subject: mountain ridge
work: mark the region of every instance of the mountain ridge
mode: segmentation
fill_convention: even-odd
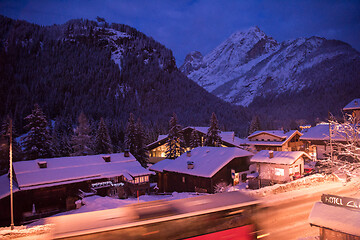
[[[300,38],[279,43],[255,27],[250,29],[246,32],[237,32],[233,34],[221,44],[204,57],[198,68],[188,72],[187,76],[212,93],[222,99],[233,104],[247,106],[254,110],[257,106],[253,103],[256,98],[274,99],[290,92],[297,93],[310,89],[314,86],[320,87],[317,82],[321,82],[328,92],[334,92],[327,87],[334,82],[352,82],[354,87],[359,86],[360,77],[353,73],[350,79],[346,74],[347,68],[358,73],[360,68],[358,64],[360,54],[348,44],[337,40],[329,40],[319,37]],[[344,71],[342,79],[337,79],[333,77],[325,78],[323,73],[339,65],[345,65]],[[340,99],[338,93],[330,93],[343,104],[353,99]],[[301,114],[294,114],[293,118],[302,118]],[[313,76],[303,76],[312,71]],[[329,111],[340,112],[330,107]],[[358,97],[350,94],[349,98]],[[321,64],[330,62],[332,64]]]

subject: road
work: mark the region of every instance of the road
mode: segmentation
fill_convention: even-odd
[[[284,198],[280,194],[269,199],[264,199],[265,201],[256,218],[264,232],[270,234],[264,239],[289,240],[305,239],[309,237],[319,236],[319,229],[316,227],[311,227],[308,221],[308,217],[315,202],[320,201],[321,195],[325,193],[343,196],[352,196],[358,192],[358,189],[355,184],[351,184],[343,185],[343,183],[333,183],[330,188],[324,188],[318,187],[314,189],[304,189],[297,192],[299,193],[284,193]]]
[[[319,235],[319,231],[317,227],[311,227],[308,222],[308,218],[311,210],[315,202],[320,201],[321,195],[326,193],[329,194],[360,198],[359,185],[353,184],[344,185],[341,181],[336,183],[326,184],[274,195],[263,197],[263,203],[256,217],[259,227],[264,231],[260,232],[270,234],[262,239],[289,240],[295,239],[293,240],[305,239]],[[49,239],[49,235],[48,230],[33,233],[15,234],[4,239],[22,239],[26,240],[33,239]]]

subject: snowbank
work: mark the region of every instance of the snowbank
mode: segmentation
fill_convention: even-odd
[[[320,185],[326,183],[336,182],[340,182],[341,181],[338,176],[333,174],[329,175],[317,174],[301,178],[291,182],[283,184],[276,184],[272,186],[268,186],[257,190],[246,190],[247,193],[253,196],[257,197],[261,197],[292,191],[315,186]]]
[[[16,226],[12,231],[10,227],[8,227],[0,228],[0,239],[13,239],[17,238],[32,239],[48,239],[46,235],[51,229],[51,224],[46,224],[48,225],[42,225],[34,226],[29,228],[25,226]]]

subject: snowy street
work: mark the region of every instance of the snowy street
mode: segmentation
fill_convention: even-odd
[[[283,193],[267,197],[264,201],[263,209],[259,213],[257,217],[261,226],[265,230],[264,232],[269,233],[268,239],[282,239],[286,240],[309,239],[315,239],[316,236],[319,236],[319,229],[316,227],[311,227],[308,221],[309,214],[315,202],[320,201],[321,195],[325,193],[346,196],[359,197],[360,195],[358,188],[355,183],[346,184],[339,182],[335,182],[327,185],[311,187],[310,188]]]
[[[360,194],[357,186],[357,182],[353,181],[346,184],[341,181],[328,182],[316,184],[310,187],[304,187],[307,180],[302,182],[304,186],[297,188],[293,187],[286,192],[274,194],[274,190],[278,186],[274,186],[253,191],[244,190],[252,195],[262,196],[261,199],[263,203],[259,212],[255,218],[261,229],[263,229],[262,233],[269,234],[265,239],[282,239],[293,240],[315,239],[319,234],[319,229],[315,227],[311,227],[308,221],[309,214],[315,202],[320,201],[321,195],[325,193],[359,198]],[[103,197],[95,196],[84,199],[85,205],[79,209],[59,214],[59,215],[79,213],[114,208],[133,203],[160,200],[174,200],[184,198],[198,196],[191,193],[175,193],[171,195],[145,195],[140,197],[139,200],[135,198],[121,200],[108,197]],[[42,225],[44,221],[40,220],[28,228],[24,227],[18,227],[10,234],[10,228],[0,228],[0,235],[5,239],[48,239],[49,226]],[[313,181],[318,178],[310,178],[309,176],[308,181]]]

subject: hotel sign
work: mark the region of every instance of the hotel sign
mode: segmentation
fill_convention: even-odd
[[[341,207],[343,207],[360,210],[360,199],[345,197],[327,194],[323,194],[321,198],[321,201],[325,204]]]

